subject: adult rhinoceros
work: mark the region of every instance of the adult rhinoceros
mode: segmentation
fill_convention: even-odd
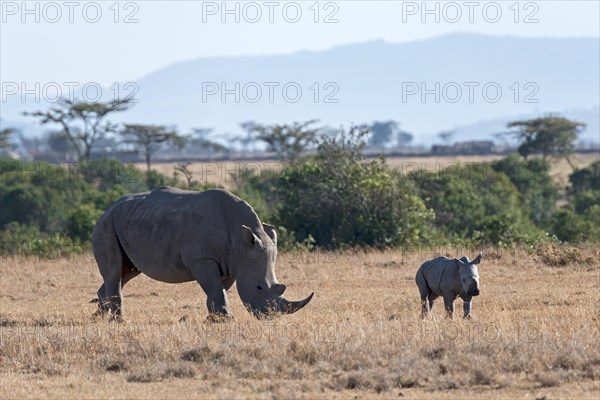
[[[113,204],[98,220],[93,231],[93,252],[104,282],[98,291],[100,313],[112,312],[113,319],[121,319],[123,311],[122,304],[122,287],[130,280],[141,273],[160,281],[170,283],[178,283],[196,280],[206,293],[209,318],[230,317],[227,294],[228,289],[236,282],[239,295],[248,309],[257,317],[274,311],[293,313],[304,307],[312,298],[314,293],[302,301],[292,302],[282,297],[286,286],[277,282],[275,272],[277,234],[274,227],[262,223],[250,205],[228,191],[216,189],[202,192],[186,191],[168,187],[163,187],[147,192],[126,195]]]

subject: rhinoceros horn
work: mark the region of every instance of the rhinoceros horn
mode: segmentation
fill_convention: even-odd
[[[302,300],[298,301],[289,301],[284,298],[280,300],[281,305],[280,307],[282,312],[288,314],[292,314],[306,306],[312,299],[314,295],[313,291],[308,297]]]

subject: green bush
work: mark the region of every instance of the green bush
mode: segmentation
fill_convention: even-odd
[[[567,190],[570,202],[561,208],[553,217],[551,223],[551,232],[560,240],[564,242],[585,242],[600,243],[600,162],[595,162],[587,168],[574,171],[569,177],[570,185]]]
[[[51,260],[83,253],[87,249],[84,244],[78,243],[65,236],[58,233],[48,234],[40,231],[35,226],[23,225],[13,222],[6,225],[0,232],[1,254],[12,256],[33,256]]]
[[[75,173],[98,190],[104,192],[115,188],[124,193],[142,192],[148,189],[146,174],[135,164],[124,164],[113,158],[88,161],[83,161],[75,166]]]
[[[67,218],[67,232],[70,238],[83,243],[91,241],[92,231],[95,223],[102,213],[102,211],[97,209],[92,205],[88,204],[83,204],[78,207],[72,212],[71,212]]]
[[[233,191],[236,195],[249,203],[263,222],[275,223],[276,221],[280,203],[276,189],[279,182],[279,174],[269,169],[263,169],[257,174],[255,169],[242,169],[239,178]]]
[[[556,203],[559,195],[558,186],[553,182],[549,173],[550,169],[550,164],[542,158],[534,158],[527,160],[521,158],[515,154],[511,154],[503,159],[493,162],[491,167],[497,172],[505,174],[517,189],[522,202],[527,211],[530,220],[537,225],[541,226],[545,226],[548,222],[556,208]]]
[[[489,163],[479,164],[456,164],[451,168],[433,173],[424,171],[419,171],[408,175],[418,188],[420,196],[428,207],[435,211],[435,225],[448,238],[454,242],[471,242],[503,246],[508,246],[520,243],[528,244],[543,241],[544,235],[529,219],[518,190],[505,173],[493,172]]]
[[[0,163],[0,206],[2,210],[0,214],[0,229],[5,240],[15,240],[25,249],[39,251],[49,245],[63,246],[65,241],[73,243],[82,243],[89,242],[92,228],[98,216],[115,201],[129,190],[146,188],[140,185],[140,174],[134,169],[126,173],[122,172],[127,168],[114,160],[93,161],[77,164],[58,165],[40,162],[2,161]]]
[[[589,167],[577,170],[569,176],[570,187],[569,188],[569,193],[574,194],[580,193],[591,190],[600,190],[600,161],[596,161],[589,166]]]
[[[596,243],[600,242],[600,205],[593,205],[585,215],[578,214],[570,207],[565,207],[561,209],[553,216],[551,229],[553,234],[561,241],[575,243],[592,242]]]
[[[390,169],[383,160],[367,161],[362,155],[364,133],[353,128],[348,132],[341,131],[335,136],[321,139],[315,158],[299,160],[284,168],[277,182],[276,194],[280,202],[277,219],[279,225],[285,226],[297,240],[303,241],[313,236],[316,245],[327,247],[364,246],[382,247],[419,244],[432,236],[430,222],[432,215],[415,193],[410,183],[402,179],[396,171]]]
[[[10,222],[15,222],[35,226],[39,228],[41,232],[52,233],[64,233],[66,228],[66,217],[74,207],[90,198],[96,197],[98,191],[75,172],[67,170],[59,166],[40,162],[32,163],[14,162],[6,163],[1,163],[2,170],[0,178],[0,204],[2,211],[0,218],[0,229]]]
[[[600,190],[590,190],[586,191],[580,192],[573,197],[572,203],[575,213],[582,215],[585,215],[592,207],[600,205]],[[600,220],[596,220],[597,223],[600,224]]]

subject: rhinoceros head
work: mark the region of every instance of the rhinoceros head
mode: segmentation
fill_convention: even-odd
[[[480,283],[477,265],[481,262],[482,258],[481,252],[474,260],[470,261],[468,257],[463,257],[459,260],[456,261],[459,267],[459,275],[463,289],[466,294],[470,296],[476,296],[480,294]]]
[[[250,227],[242,225],[243,246],[244,250],[240,262],[236,279],[238,293],[249,311],[258,318],[271,315],[278,312],[291,314],[299,310],[309,303],[313,296],[314,292],[302,301],[289,301],[282,297],[287,285],[278,283],[275,274],[275,268],[277,253],[277,235],[274,227],[263,223],[262,229],[255,229],[254,233]]]

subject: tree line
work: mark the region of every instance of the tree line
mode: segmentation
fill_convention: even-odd
[[[321,247],[327,248],[372,247],[423,247],[445,245],[471,246],[490,245],[503,247],[522,246],[533,248],[548,242],[600,243],[600,161],[571,173],[567,188],[562,188],[549,176],[550,162],[542,157],[524,157],[516,153],[496,161],[470,164],[456,164],[446,170],[434,171],[417,170],[407,174],[390,167],[383,158],[368,159],[363,155],[368,131],[353,126],[349,131],[341,129],[334,134],[319,137],[315,152],[290,159],[279,171],[243,170],[231,190],[252,205],[263,220],[278,226],[280,248],[289,249]],[[166,185],[195,190],[204,190],[215,185],[197,180],[184,164],[177,175],[167,176],[154,171],[142,172],[133,165],[125,165],[114,159],[83,161],[70,167],[53,165],[43,162],[27,162],[5,159],[0,161],[0,241],[3,254],[27,253],[54,256],[69,253],[89,245],[93,226],[101,213],[124,194],[143,191]]]
[[[282,170],[266,174],[251,170],[245,171],[232,190],[252,205],[263,220],[278,225],[281,246],[285,248],[312,247],[341,248],[359,246],[379,247],[456,245],[533,246],[547,242],[600,243],[600,161],[582,169],[575,168],[570,159],[578,133],[585,125],[553,114],[533,119],[511,122],[505,134],[515,136],[520,144],[517,152],[497,161],[454,165],[452,170],[401,172],[390,167],[383,158],[369,159],[365,157],[365,147],[373,145],[373,132],[370,126],[354,126],[349,129],[328,130],[318,126],[315,120],[285,124],[260,125],[250,121],[243,123],[249,140],[260,140],[284,162]],[[92,105],[78,102],[64,102],[48,111],[28,114],[44,123],[55,123],[63,127],[59,133],[76,151],[81,160],[69,170],[42,162],[26,162],[2,159],[0,189],[0,240],[4,255],[24,250],[38,254],[67,251],[89,244],[92,228],[99,215],[122,195],[166,185],[195,190],[204,190],[213,185],[197,180],[186,164],[177,165],[172,176],[163,175],[151,169],[151,157],[165,142],[182,147],[191,140],[209,144],[210,129],[196,129],[192,135],[181,135],[174,129],[159,125],[124,124],[120,127],[108,121],[107,115],[126,110],[132,104],[126,100]],[[90,160],[93,147],[108,134],[116,135],[145,154],[146,172],[112,159]],[[554,158],[565,158],[573,167],[568,187],[562,188],[550,178],[550,164]],[[1,133],[3,147],[13,131],[6,127]],[[392,123],[390,132],[397,136],[402,132]]]
[[[89,102],[62,98],[52,107],[45,111],[25,112],[24,115],[32,117],[44,125],[51,124],[59,129],[50,133],[46,139],[50,147],[59,153],[75,152],[79,161],[91,160],[94,147],[104,140],[112,138],[111,144],[121,144],[128,145],[143,156],[148,172],[151,168],[152,156],[166,145],[181,150],[188,146],[195,150],[202,149],[206,151],[227,151],[228,147],[211,140],[212,128],[196,128],[187,134],[180,134],[175,127],[146,124],[116,124],[109,121],[110,114],[123,112],[135,105],[135,99],[128,97],[104,102]],[[585,128],[585,124],[550,114],[539,118],[510,122],[507,126],[510,130],[502,134],[516,137],[520,144],[518,150],[523,157],[540,153],[545,158],[552,156],[562,156],[572,166],[570,159],[578,133]],[[234,138],[246,151],[255,143],[260,142],[266,145],[267,151],[275,153],[280,160],[294,159],[308,149],[314,149],[319,135],[327,134],[332,131],[316,125],[317,119],[304,122],[264,125],[251,121],[241,122],[240,126],[246,134]],[[414,135],[402,129],[397,121],[389,120],[359,125],[358,128],[370,131],[364,145],[371,148],[384,148],[391,143],[400,148],[409,147]],[[2,128],[0,132],[0,147],[5,148],[10,146],[9,137],[17,131],[12,128]],[[446,143],[451,143],[455,131],[441,131],[438,136]]]

